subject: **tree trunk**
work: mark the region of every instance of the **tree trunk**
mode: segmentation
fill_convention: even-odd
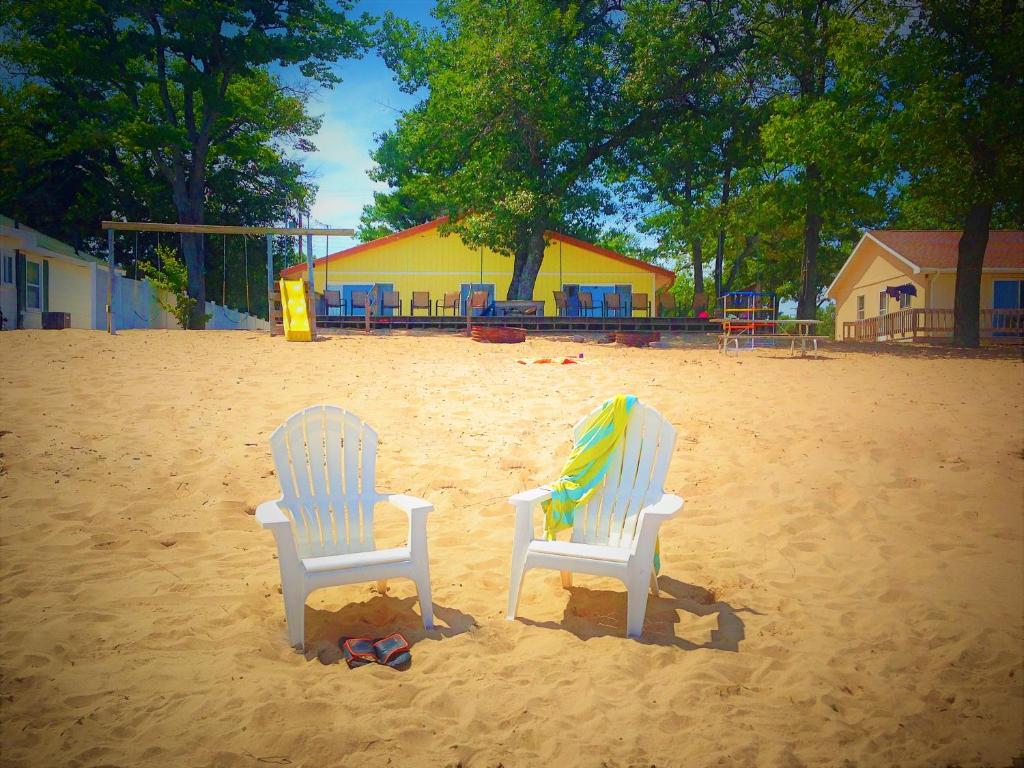
[[[959,347],[977,348],[980,344],[980,330],[979,325],[981,284],[984,255],[987,247],[992,211],[992,202],[980,202],[972,205],[968,212],[963,232],[958,245],[958,258],[955,294],[953,344]]]
[[[722,294],[722,286],[724,267],[725,236],[725,229],[723,225],[718,234],[715,261],[714,277],[715,283],[715,296],[716,300],[720,298]],[[727,168],[723,180],[723,188],[721,202],[722,213],[724,218],[726,208],[729,202],[731,187],[731,168]]]
[[[544,238],[545,227],[543,222],[535,221],[531,225],[526,237],[516,253],[512,277],[506,299],[513,300],[532,300],[536,281],[543,260],[545,243]]]
[[[702,248],[702,244],[700,240],[696,240],[691,243],[693,270],[694,294],[693,310],[695,314],[707,309],[707,299],[705,294],[703,270]]]
[[[818,290],[817,283],[817,259],[820,242],[820,234],[822,226],[822,219],[820,211],[820,171],[814,162],[807,165],[806,178],[809,189],[805,217],[803,255],[801,265],[801,288],[798,300],[797,319],[814,319],[816,315]]]
[[[182,247],[184,259],[188,275],[188,296],[196,301],[191,309],[188,322],[188,329],[205,329],[205,260],[204,235],[184,233],[182,237]]]

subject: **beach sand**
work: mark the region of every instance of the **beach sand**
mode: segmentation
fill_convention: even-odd
[[[485,345],[447,335],[339,335],[317,344],[296,344],[250,332],[60,332],[0,334],[0,763],[4,766],[816,766],[1008,766],[1024,752],[1024,367],[1014,351],[961,354],[941,349],[830,346],[818,360],[762,350],[725,357],[703,346],[642,350],[542,338],[519,345]],[[393,581],[386,597],[367,584],[317,591],[306,602],[306,653],[288,647],[274,541],[251,516],[256,504],[279,495],[266,439],[289,414],[313,403],[336,403],[364,417],[381,435],[377,486],[424,497],[436,505],[427,525],[437,630],[423,632],[411,582]],[[513,529],[507,496],[556,477],[574,420],[618,392],[633,392],[676,424],[680,434],[666,489],[686,498],[684,511],[662,529],[662,598],[651,599],[642,641],[624,638],[625,590],[618,582],[581,576],[567,592],[554,571],[529,572],[517,622],[504,620]],[[338,637],[397,631],[412,642],[413,665],[405,672],[374,665],[350,671],[338,658]],[[388,509],[379,516],[379,544],[392,545],[404,536],[403,513]],[[582,353],[583,366],[517,366],[514,358]]]

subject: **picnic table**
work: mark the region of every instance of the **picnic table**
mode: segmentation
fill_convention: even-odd
[[[814,334],[813,329],[822,321],[805,319],[751,319],[739,317],[710,318],[710,322],[722,324],[722,332],[718,337],[718,347],[720,352],[728,352],[728,343],[733,342],[735,351],[739,352],[739,341],[748,339],[752,341],[756,339],[789,340],[791,354],[795,353],[796,346],[799,341],[802,356],[806,354],[809,341],[816,356],[818,350],[817,341],[826,337]]]

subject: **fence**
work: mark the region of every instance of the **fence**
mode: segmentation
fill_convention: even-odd
[[[883,316],[843,323],[843,340],[866,341],[909,340],[920,338],[943,338],[952,336],[954,321],[952,309],[922,309],[912,308],[889,313]],[[982,309],[979,318],[981,336],[999,341],[1020,340],[1024,335],[1024,309]]]
[[[120,276],[114,281],[115,299],[115,325],[118,330],[137,329],[175,329],[180,327],[174,317],[157,303],[153,285],[147,280],[135,280]],[[210,317],[205,327],[209,330],[265,330],[269,328],[267,321],[253,315],[231,309],[208,301],[205,305],[205,311]],[[106,305],[106,281],[99,281],[97,288],[97,300],[101,309]]]

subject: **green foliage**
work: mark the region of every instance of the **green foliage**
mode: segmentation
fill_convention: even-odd
[[[834,338],[835,334],[836,312],[836,307],[835,303],[831,301],[827,301],[817,308],[816,317],[820,324],[815,327],[814,333],[820,335],[826,336]]]
[[[902,197],[899,224],[906,227],[939,227],[960,229],[971,205],[979,202],[993,206],[993,227],[1018,228],[1024,226],[1024,103],[1024,64],[1019,41],[1024,38],[1024,12],[1019,3],[1005,3],[998,0],[927,0],[905,34],[893,39],[895,54],[886,61],[894,99],[901,107],[894,120],[893,160],[906,174],[907,182]]]
[[[11,129],[0,132],[1,202],[8,211],[76,244],[95,231],[97,219],[118,217],[215,223],[222,217],[238,224],[268,224],[283,218],[287,209],[308,207],[314,191],[292,153],[315,149],[309,141],[320,123],[306,113],[307,91],[303,82],[287,83],[276,72],[296,67],[307,82],[329,87],[340,81],[332,66],[340,59],[360,55],[369,43],[369,17],[347,18],[352,2],[329,3],[325,0],[292,0],[284,5],[268,0],[247,0],[243,3],[204,3],[170,0],[144,5],[120,2],[82,3],[77,0],[0,1],[0,63],[22,76],[0,92],[0,104]],[[189,293],[201,308],[209,275],[203,237],[187,235],[180,240],[189,275]],[[71,214],[65,224],[54,213],[66,209],[52,200],[68,204]],[[32,187],[57,189],[51,197],[30,194]],[[28,138],[29,152],[15,142]]]
[[[156,290],[155,295],[158,305],[173,316],[183,329],[188,329],[196,300],[188,295],[188,276],[186,267],[178,258],[174,250],[166,246],[157,246],[156,253],[160,266],[144,263],[139,265],[145,277],[151,281]],[[211,316],[204,313],[204,324]]]

